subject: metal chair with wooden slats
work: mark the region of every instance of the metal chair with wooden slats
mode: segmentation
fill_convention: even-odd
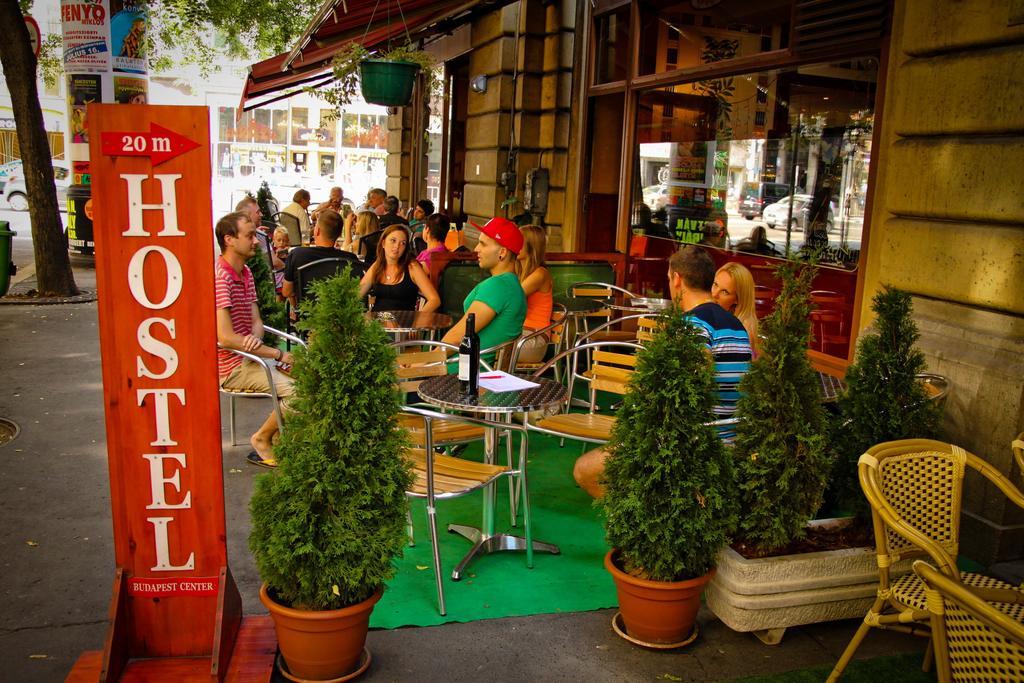
[[[565,330],[567,314],[566,307],[557,303],[553,305],[552,321],[548,326],[525,334],[518,338],[513,347],[509,367],[514,368],[513,373],[534,371],[542,365],[544,361],[534,362],[524,362],[519,360],[520,353],[527,342],[540,336],[547,336],[549,346],[554,347],[555,354],[560,353]],[[561,379],[560,366],[556,364],[553,368],[557,380]]]
[[[652,317],[648,315],[639,318],[637,324],[637,342],[644,343],[652,341],[656,333],[663,328],[663,324],[659,318]]]
[[[637,326],[632,332],[633,336],[629,339],[619,341],[637,342],[640,329],[639,325],[642,320],[650,320],[653,315],[649,312],[642,312],[629,315],[605,322],[577,337],[573,345],[577,346],[592,343],[603,343],[608,340],[601,340],[604,331],[611,326],[625,321]],[[591,367],[592,363],[591,354],[587,353],[584,359],[576,357],[567,360],[566,365],[568,381],[568,389],[571,397],[576,381],[589,382],[592,375]],[[579,399],[574,399],[574,405],[583,406],[589,405]]]
[[[431,377],[448,374],[449,357],[459,351],[456,346],[438,341],[420,340],[412,340],[392,344],[399,352],[396,361],[396,374],[399,380],[398,389],[404,395],[415,393],[423,381]],[[433,426],[433,441],[436,446],[449,446],[483,439],[485,431],[482,427],[471,425],[463,421],[451,421],[435,420]],[[415,445],[420,448],[426,448],[426,428],[425,421],[413,414],[401,414],[399,418],[399,425],[409,431]]]
[[[574,413],[566,411],[540,419],[532,424],[528,415],[524,415],[524,426],[532,430],[554,436],[590,443],[604,444],[609,440],[615,421],[614,415],[597,414],[597,391],[604,391],[624,396],[628,391],[628,384],[636,364],[635,352],[643,347],[633,342],[592,342],[575,346],[557,355],[532,374],[537,379],[551,366],[565,358],[573,368],[576,355],[580,353],[591,353],[593,360],[589,382],[589,411],[585,413]]]
[[[895,578],[890,569],[901,559],[929,557],[944,574],[961,582],[980,599],[1005,605],[1005,609],[1024,615],[1024,591],[993,578],[973,573],[960,573],[956,565],[958,551],[964,474],[968,468],[977,471],[1018,506],[1024,508],[1024,494],[989,463],[957,446],[929,439],[909,439],[882,443],[872,447],[858,461],[858,471],[861,487],[871,507],[880,583],[876,599],[830,675],[828,681],[837,681],[871,627],[929,636],[928,624],[931,616],[927,609],[924,585],[913,572]],[[925,664],[929,663],[932,646],[930,642]]]
[[[525,428],[517,425],[464,416],[455,416],[410,406],[403,406],[403,415],[423,422],[425,439],[424,448],[406,451],[405,457],[410,463],[415,475],[414,483],[406,493],[409,497],[426,498],[426,511],[431,541],[439,611],[442,616],[446,614],[436,520],[436,501],[462,496],[484,488],[502,477],[510,477],[510,490],[521,492],[528,567],[532,567],[532,531],[527,481],[524,475],[526,466],[526,447]],[[504,432],[518,431],[522,433],[518,460],[514,468],[511,462],[503,466],[474,462],[451,456],[434,453],[434,427],[438,422],[447,423],[458,420],[479,429],[498,428]],[[413,537],[410,517],[410,540]]]
[[[912,568],[925,587],[925,600],[930,619],[938,683],[1001,683],[1005,681],[1024,681],[1024,606],[1020,606],[1015,615],[980,598],[960,582],[944,574],[923,560],[916,560]]]
[[[599,282],[578,282],[569,287],[567,293],[570,297],[577,298],[604,299],[620,294],[627,300],[634,299],[637,295],[625,289],[612,284]],[[613,329],[608,325],[603,325],[602,333],[595,337],[591,337],[591,341],[629,341],[635,338],[635,333],[631,330]],[[616,320],[613,309],[609,308],[603,308],[582,316],[585,333],[591,332],[590,327],[590,322],[595,319],[598,323]],[[574,345],[579,340],[573,340]]]
[[[271,398],[273,402],[273,409],[279,430],[283,430],[284,420],[272,373],[274,361],[242,350],[228,348],[218,343],[218,348],[229,351],[234,354],[261,364],[265,369],[269,388],[268,392],[233,391],[222,388],[219,389],[220,393],[228,397],[229,409],[229,423],[232,447],[238,445],[236,434],[236,407],[235,400],[239,398]],[[292,344],[307,346],[303,340],[295,336],[268,326],[264,325],[264,331],[287,341]]]

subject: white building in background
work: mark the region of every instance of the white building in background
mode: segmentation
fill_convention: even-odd
[[[249,60],[222,63],[219,70],[205,78],[197,67],[186,67],[170,73],[150,73],[149,103],[160,105],[196,105],[209,107],[215,213],[230,210],[246,191],[255,193],[265,179],[282,207],[289,202],[299,186],[310,191],[314,202],[326,199],[330,187],[340,185],[347,196],[359,204],[370,188],[386,186],[387,129],[385,108],[360,102],[351,104],[339,113],[319,98],[305,93],[239,115],[238,108]],[[67,93],[64,77],[48,89],[40,76],[37,83],[45,124],[54,158],[64,159],[64,133],[67,129]],[[0,164],[20,158],[10,95],[5,82],[0,80]],[[31,13],[39,24],[44,40],[48,34],[62,34],[58,0],[36,0]]]

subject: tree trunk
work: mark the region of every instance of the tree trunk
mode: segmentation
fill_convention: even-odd
[[[32,51],[28,32],[17,0],[0,0],[0,26],[7,27],[4,38],[0,40],[0,61],[11,97],[28,198],[36,269],[37,288],[40,296],[69,296],[78,293],[71,268],[67,238],[62,225],[57,198],[50,150],[38,96],[36,74],[37,61]]]

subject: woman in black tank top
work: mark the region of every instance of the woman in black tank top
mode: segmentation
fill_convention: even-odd
[[[412,251],[409,247],[409,230],[403,225],[393,225],[384,230],[377,245],[376,259],[367,270],[360,283],[360,296],[370,295],[373,299],[371,310],[416,310],[417,299],[421,296],[426,300],[420,310],[426,312],[436,310],[440,304],[440,297],[421,265],[413,259]]]

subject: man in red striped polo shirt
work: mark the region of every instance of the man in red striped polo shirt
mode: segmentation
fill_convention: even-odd
[[[227,348],[242,350],[255,355],[288,364],[292,362],[291,354],[280,349],[262,344],[264,330],[258,307],[254,280],[245,262],[257,250],[256,228],[249,216],[242,212],[234,212],[218,220],[215,230],[221,253],[215,264],[215,288],[218,342]],[[253,392],[270,392],[264,365],[222,349],[218,349],[218,368],[221,387],[230,391]],[[267,467],[276,467],[272,449],[272,440],[279,429],[273,410],[259,429],[249,440],[254,450],[246,458],[252,464]],[[274,369],[273,376],[278,398],[285,399],[292,395],[292,379]]]

